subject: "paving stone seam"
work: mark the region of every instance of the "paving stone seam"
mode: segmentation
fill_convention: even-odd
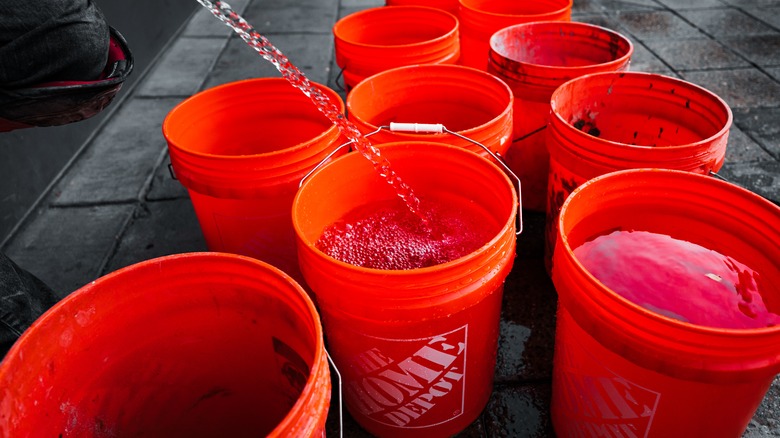
[[[740,130],[760,148],[764,151],[776,161],[780,161],[780,153],[774,152],[767,146],[765,146],[764,141],[760,136],[754,134],[752,130],[748,129],[749,126],[738,122],[735,117],[733,124],[737,126]],[[763,161],[760,160],[753,160],[749,161],[742,161],[732,164],[748,164],[752,163],[759,164]],[[778,108],[776,107],[754,107],[754,109],[769,108]]]
[[[134,202],[134,207],[125,217],[122,224],[111,242],[111,243],[104,253],[97,267],[98,277],[101,277],[111,272],[108,269],[111,259],[115,256],[122,241],[129,228],[137,217],[138,210],[142,208],[147,208],[144,206],[142,207],[138,202]]]
[[[208,78],[213,71],[216,66],[218,62],[222,57],[226,51],[230,40],[234,34],[229,35],[220,37],[212,37],[209,39],[216,40],[222,40],[222,46],[217,56],[214,57],[206,72],[201,79],[200,83],[196,89],[198,91],[196,92],[203,91]],[[183,95],[181,96],[173,95],[171,96],[159,96],[162,97],[179,97],[183,100],[191,96],[189,95]],[[190,38],[192,37],[184,36],[181,38]]]
[[[634,45],[640,44],[643,47],[654,56],[665,66],[676,75],[679,77],[679,72],[669,64],[666,60],[653,50],[638,36],[632,32],[625,26],[620,21],[619,15],[621,11],[620,10],[612,11],[602,9],[601,15],[610,20],[616,27],[615,31],[622,33],[630,37]],[[664,5],[658,5],[669,10],[671,10]]]
[[[96,140],[122,105],[131,98],[130,92],[127,95],[118,97],[114,102],[116,104],[105,109],[106,115],[104,118],[76,151],[63,167],[52,179],[19,220],[0,243],[0,249],[5,252],[15,238],[22,234],[34,217],[43,214],[53,201],[52,199],[54,189],[65,176],[69,172],[74,168],[78,160],[85,154],[88,149]]]
[[[759,21],[769,27],[779,32],[780,32],[780,27],[777,26],[768,21],[764,20],[761,16],[756,15],[752,12],[763,9],[758,7],[749,9],[740,6],[734,5],[732,7],[739,10],[749,16]],[[780,6],[780,3],[777,5]]]
[[[135,200],[124,202],[109,202],[111,201],[97,203],[93,206],[110,205],[132,205],[133,207],[124,220],[121,226],[115,235],[114,238],[101,259],[97,270],[100,277],[110,273],[109,267],[112,260],[116,255],[122,241],[130,228],[137,218],[148,217],[151,213],[148,207],[146,197],[150,191],[157,171],[167,157],[167,148],[163,148],[160,153],[140,189]]]
[[[148,196],[151,191],[155,176],[160,168],[166,160],[168,153],[167,147],[161,150],[151,170],[139,191],[137,198],[137,202],[142,204],[146,202]]]
[[[776,82],[780,82],[770,74],[764,70],[762,66],[755,63],[728,45],[722,43],[721,39],[718,38],[677,12],[684,9],[673,9],[665,5],[662,5],[665,10],[671,13],[698,30],[712,40],[718,43],[727,50],[760,71],[771,79]],[[756,20],[761,22],[776,31],[780,32],[780,29],[773,25],[752,14],[747,10],[735,5],[727,5],[723,7],[700,9],[689,9],[692,10],[738,10],[743,13]],[[698,69],[694,70],[690,69],[680,70],[681,71],[702,71],[725,70],[732,70],[735,68],[725,68],[721,69]],[[653,52],[654,55],[658,56],[657,54]],[[678,72],[676,69],[671,70]],[[723,38],[724,40],[729,38]]]

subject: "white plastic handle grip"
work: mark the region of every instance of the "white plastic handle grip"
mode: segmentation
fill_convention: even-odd
[[[444,126],[441,124],[433,124],[411,123],[402,123],[390,122],[390,130],[393,132],[402,132],[425,133],[444,133]]]

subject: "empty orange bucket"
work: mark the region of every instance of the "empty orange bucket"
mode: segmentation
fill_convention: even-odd
[[[343,377],[346,405],[357,422],[375,436],[452,436],[474,421],[486,405],[492,391],[503,285],[515,258],[515,223],[518,199],[514,186],[499,167],[477,154],[459,147],[423,142],[379,144],[382,154],[390,161],[395,172],[422,198],[436,198],[464,208],[481,218],[484,226],[496,231],[495,237],[474,252],[446,263],[417,269],[389,270],[366,268],[342,262],[325,254],[315,246],[324,229],[355,208],[376,202],[397,199],[397,194],[377,173],[369,161],[356,153],[345,155],[324,166],[306,180],[296,196],[293,208],[293,221],[297,234],[302,272],[317,298],[328,339],[329,350]]]
[[[409,123],[443,124],[449,130],[481,143],[494,152],[503,155],[511,144],[513,95],[508,86],[501,80],[486,72],[458,65],[422,65],[396,68],[379,73],[366,79],[352,90],[347,97],[347,112],[349,118],[363,134],[376,131],[380,126],[389,126],[390,122]],[[369,137],[374,144],[403,141],[431,141],[460,146],[487,156],[482,148],[467,140],[448,134],[422,134],[395,132],[383,130]]]
[[[617,32],[587,23],[554,21],[525,23],[498,30],[491,38],[487,70],[506,82],[514,94],[513,142],[505,156],[506,163],[523,182],[522,200],[523,208],[538,211],[545,211],[549,168],[549,156],[546,145],[546,132],[550,111],[550,99],[556,88],[565,82],[576,77],[595,72],[627,70],[634,47],[629,39]]]
[[[298,266],[290,210],[300,179],[343,142],[338,130],[311,102],[306,96],[281,78],[262,78],[235,82],[215,87],[191,96],[172,109],[163,122],[162,130],[167,141],[171,160],[177,178],[188,190],[209,250],[248,255],[270,263],[302,282]],[[343,111],[345,106],[337,93],[318,84],[318,89]]]
[[[559,296],[553,375],[552,418],[558,436],[626,435],[650,437],[740,437],[780,368],[780,326],[746,329],[716,328],[689,323],[655,312],[626,299],[593,277],[572,251],[591,238],[618,230],[644,231],[670,236],[728,255],[759,273],[758,279],[764,286],[763,301],[770,312],[780,313],[780,207],[740,187],[710,177],[682,171],[655,169],[637,169],[614,172],[591,180],[576,189],[563,205],[559,222],[560,234],[554,254],[553,281]]]
[[[388,6],[405,6],[409,5],[422,6],[428,6],[444,10],[456,16],[458,12],[459,6],[458,0],[386,0],[385,3]]]
[[[460,33],[461,53],[460,64],[484,70],[487,68],[490,39],[494,33],[504,28],[517,24],[540,21],[570,21],[573,0],[542,0],[528,1],[506,0],[460,0],[458,16],[461,26]]]
[[[666,168],[705,174],[719,170],[724,163],[728,134],[732,121],[732,113],[728,105],[714,93],[689,82],[657,74],[633,72],[604,72],[580,76],[561,85],[551,96],[551,112],[547,133],[547,146],[550,156],[547,204],[547,234],[546,257],[549,264],[555,242],[557,218],[561,205],[572,190],[589,179],[612,171],[633,168]]]
[[[423,64],[455,64],[460,56],[459,24],[455,16],[443,10],[424,6],[385,6],[368,9],[353,13],[337,21],[333,27],[336,61],[343,74],[346,89],[350,90],[363,79],[376,73],[399,66]]]
[[[314,305],[300,286],[278,269],[252,258],[220,253],[189,253],[148,260],[111,273],[79,289],[51,308],[30,327],[10,350],[0,366],[0,437],[52,436],[176,436],[199,437],[228,436],[322,436],[324,432],[331,391],[327,358],[323,345],[322,330]]]

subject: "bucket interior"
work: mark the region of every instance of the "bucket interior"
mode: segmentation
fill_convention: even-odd
[[[632,72],[628,73],[607,73],[582,76],[564,84],[555,91],[551,101],[553,114],[565,123],[601,139],[628,145],[655,147],[668,147],[688,145],[712,141],[726,133],[731,123],[731,111],[723,100],[706,90],[684,81],[660,75]]]
[[[433,198],[466,208],[476,216],[480,217],[483,226],[489,228],[494,236],[514,218],[516,200],[513,189],[507,178],[495,165],[477,155],[462,148],[435,143],[417,142],[379,144],[381,152],[390,162],[393,169],[423,202]],[[306,181],[296,197],[293,207],[293,222],[298,234],[308,246],[313,246],[325,228],[340,219],[354,209],[372,202],[390,201],[399,199],[395,191],[375,171],[368,160],[356,153],[351,153],[325,166]]]
[[[439,123],[456,132],[468,130],[489,123],[505,112],[512,99],[511,93],[505,85],[486,73],[460,66],[422,65],[410,67],[402,67],[383,72],[368,78],[353,88],[347,98],[348,115],[376,127],[387,125],[391,122],[412,123]]]
[[[222,156],[246,156],[270,153],[296,147],[303,147],[305,143],[322,136],[330,129],[335,129],[332,124],[303,93],[292,87],[286,80],[280,78],[241,81],[216,87],[197,94],[184,101],[171,111],[164,122],[163,130],[170,145],[191,153]],[[336,93],[324,87],[319,87],[325,96],[343,110],[343,104]]]
[[[372,46],[400,46],[427,42],[444,36],[454,31],[457,27],[457,21],[455,17],[440,10],[424,7],[408,6],[392,6],[375,8],[349,15],[334,25],[334,35],[348,43]]]
[[[103,278],[71,295],[35,324],[6,358],[0,378],[0,417],[13,428],[5,430],[13,435],[31,431],[42,436],[266,436],[284,419],[306,385],[320,344],[311,304],[302,298],[304,292],[288,278],[257,263],[205,253],[146,262]]]
[[[606,29],[582,23],[568,22],[538,22],[508,27],[497,32],[491,39],[491,49],[508,60],[526,64],[554,67],[577,67],[604,64],[628,56],[632,49],[630,41],[619,35]]]
[[[768,312],[780,314],[780,253],[778,226],[780,222],[780,209],[760,197],[745,190],[704,176],[676,171],[639,171],[619,172],[623,178],[600,178],[596,183],[592,181],[570,197],[561,214],[562,231],[569,251],[596,237],[616,231],[645,231],[696,244],[732,258],[761,274],[756,280]]]

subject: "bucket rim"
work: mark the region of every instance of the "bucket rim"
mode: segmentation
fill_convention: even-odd
[[[484,16],[488,16],[504,18],[529,17],[549,16],[553,16],[565,13],[572,8],[574,0],[565,0],[565,4],[562,8],[536,14],[513,14],[485,11],[474,7],[473,3],[469,3],[474,0],[458,0],[460,13],[465,10],[470,13]],[[564,2],[553,0],[553,2],[563,4]]]
[[[380,127],[360,117],[350,110],[355,95],[354,90],[360,91],[365,87],[371,87],[371,80],[397,74],[404,71],[422,72],[428,70],[432,72],[431,77],[435,77],[436,70],[445,70],[463,73],[483,78],[494,83],[496,87],[508,96],[508,103],[499,114],[482,124],[463,130],[455,131],[469,138],[474,133],[482,130],[487,126],[494,124],[512,115],[514,103],[514,95],[509,85],[498,77],[483,70],[468,66],[457,64],[421,64],[396,67],[379,72],[366,78],[354,86],[347,96],[346,107],[348,113],[370,128],[372,132]],[[397,133],[392,134],[401,138],[407,138],[411,141],[418,141],[427,142],[420,138],[419,134]]]
[[[629,38],[622,34],[610,28],[583,22],[567,21],[543,20],[516,24],[502,28],[491,35],[489,42],[490,57],[494,53],[501,58],[508,59],[514,63],[535,68],[542,70],[555,71],[562,71],[573,72],[573,75],[582,76],[581,71],[586,71],[595,67],[602,67],[624,63],[628,64],[634,53],[635,46]],[[563,66],[542,64],[514,59],[499,51],[494,49],[494,42],[506,33],[510,33],[515,30],[521,28],[539,28],[556,27],[576,28],[586,30],[594,30],[618,39],[622,42],[627,44],[628,48],[625,53],[607,62],[577,66]]]
[[[312,142],[318,142],[327,137],[337,135],[338,127],[318,110],[318,114],[331,125],[319,134],[303,142],[284,148],[257,154],[235,155],[222,155],[196,151],[181,147],[178,141],[172,141],[171,119],[184,111],[185,107],[191,104],[195,99],[207,97],[229,88],[248,86],[258,84],[286,84],[297,93],[303,93],[294,87],[284,78],[268,77],[238,80],[218,85],[198,92],[180,102],[166,114],[161,127],[163,135],[169,147],[184,155],[212,160],[219,160],[229,162],[260,158],[272,158],[307,149]],[[325,85],[312,81],[308,81],[315,87],[324,93],[342,114],[346,111],[346,105],[339,94]]]
[[[600,137],[590,136],[592,142],[618,147],[647,151],[656,150],[667,150],[676,151],[699,147],[725,135],[733,125],[733,111],[723,98],[711,91],[694,83],[663,74],[649,72],[631,71],[620,71],[614,72],[610,71],[585,74],[569,80],[560,85],[553,93],[551,97],[551,118],[555,118],[563,128],[570,132],[576,131],[581,132],[562,117],[556,109],[556,98],[566,91],[573,84],[586,81],[601,76],[615,76],[619,79],[626,76],[640,78],[654,78],[694,90],[701,95],[705,96],[718,104],[719,108],[726,113],[726,121],[718,131],[707,138],[681,145],[655,146],[634,145],[610,140]]]
[[[507,229],[511,230],[512,237],[514,241],[516,223],[515,216],[517,215],[518,195],[513,183],[507,175],[495,164],[488,159],[477,153],[459,146],[427,141],[398,141],[375,145],[380,149],[420,146],[438,148],[459,154],[464,154],[472,159],[482,160],[491,167],[495,169],[496,173],[510,188],[513,204],[508,218],[501,224],[497,233],[487,242],[468,254],[441,264],[419,268],[399,270],[392,270],[364,267],[344,262],[325,253],[316,247],[316,241],[303,240],[304,234],[297,219],[296,206],[300,204],[299,199],[306,186],[316,179],[317,174],[331,166],[342,161],[356,158],[348,158],[354,156],[358,159],[364,160],[357,151],[336,158],[319,168],[306,179],[297,192],[293,202],[293,224],[297,237],[301,240],[320,258],[327,259],[338,267],[369,274],[376,275],[392,276],[397,278],[414,277],[443,270],[455,269],[480,257],[490,248],[500,244],[502,237]]]
[[[37,335],[39,326],[45,328],[52,322],[63,317],[61,311],[97,293],[110,294],[111,289],[101,288],[103,284],[116,282],[131,273],[141,270],[152,270],[167,263],[178,264],[188,260],[209,261],[211,265],[218,262],[224,266],[236,264],[252,267],[253,273],[262,273],[272,275],[295,291],[295,298],[311,319],[312,334],[314,339],[312,363],[304,386],[296,401],[274,428],[269,432],[269,436],[278,436],[296,422],[299,416],[312,414],[305,410],[313,398],[318,398],[318,379],[329,376],[329,371],[320,316],[313,302],[306,291],[290,276],[280,269],[266,262],[250,257],[232,253],[209,251],[192,252],[172,254],[144,260],[115,270],[84,285],[62,299],[40,316],[9,350],[0,365],[0,382],[13,378],[13,368],[19,360],[24,360],[21,348],[28,348],[26,340]],[[13,357],[17,359],[13,362],[6,359]],[[330,397],[330,389],[325,396]],[[228,274],[221,271],[222,276]]]
[[[739,329],[708,326],[686,322],[651,311],[622,296],[605,285],[590,272],[585,267],[573,253],[568,234],[561,231],[558,235],[560,245],[565,249],[567,257],[583,276],[602,293],[612,301],[617,303],[622,307],[656,322],[688,332],[725,337],[738,338],[749,337],[753,338],[757,335],[780,335],[780,324],[771,327],[745,328]],[[640,174],[651,175],[655,178],[663,176],[670,176],[678,178],[705,181],[721,190],[729,191],[746,197],[763,206],[777,211],[780,218],[780,208],[765,198],[742,187],[705,175],[673,169],[649,168],[633,168],[610,172],[593,178],[575,188],[562,205],[560,214],[557,220],[558,230],[564,230],[565,212],[572,202],[576,202],[582,191],[611,180],[625,178]]]
[[[355,47],[371,49],[391,49],[412,48],[429,45],[451,39],[459,33],[460,23],[456,16],[446,10],[422,5],[389,5],[385,6],[370,8],[355,12],[342,18],[335,23],[332,28],[332,32],[335,39],[339,42]],[[385,45],[365,43],[345,38],[343,34],[343,28],[348,25],[351,21],[363,18],[367,15],[376,15],[400,12],[400,9],[437,14],[452,20],[454,26],[445,33],[434,38],[424,40],[413,43]]]
[[[64,307],[71,302],[80,300],[83,295],[105,283],[124,276],[129,272],[134,272],[140,269],[146,269],[150,266],[173,262],[182,259],[199,259],[210,260],[214,262],[239,263],[249,264],[277,275],[299,292],[308,309],[319,322],[319,316],[313,303],[307,292],[288,274],[272,265],[255,258],[238,254],[215,251],[195,251],[190,252],[171,254],[144,260],[115,270],[85,284],[63,298],[39,317],[28,330],[23,333],[20,339],[25,338],[33,331],[33,326],[41,325],[46,321],[55,318],[59,308]],[[20,342],[16,342],[5,356],[10,357],[10,353],[19,347]],[[320,323],[319,327],[315,329],[315,335],[322,335],[322,328]],[[0,362],[0,381],[4,372],[3,362]]]

